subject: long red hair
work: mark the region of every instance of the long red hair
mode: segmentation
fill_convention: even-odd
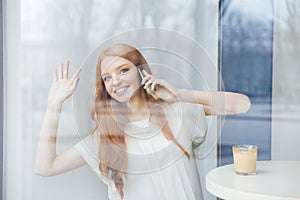
[[[130,61],[136,66],[141,68],[151,74],[151,71],[149,66],[142,54],[135,48],[126,44],[115,44],[103,51],[99,56],[96,71],[96,87],[94,101],[91,111],[91,116],[97,125],[92,132],[92,134],[99,130],[100,138],[98,152],[100,161],[99,168],[100,172],[106,177],[114,181],[115,187],[123,200],[124,194],[123,192],[124,182],[123,178],[127,169],[128,163],[128,157],[126,143],[126,134],[123,132],[122,125],[129,121],[124,112],[127,109],[126,104],[118,102],[111,98],[111,97],[106,90],[104,83],[101,77],[101,63],[106,56],[114,56],[121,57]],[[155,112],[151,113],[151,117],[165,118],[157,121],[164,121],[165,123],[161,124],[163,136],[169,140],[174,142],[183,152],[188,158],[190,157],[189,153],[177,142],[166,120],[166,117],[163,109],[155,109]],[[153,105],[154,101],[152,97],[146,93],[142,86],[140,87],[137,92],[141,99]],[[116,107],[123,113],[119,113],[120,118],[116,119]],[[155,104],[162,102],[159,99]]]

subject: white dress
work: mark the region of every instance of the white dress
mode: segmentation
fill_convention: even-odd
[[[190,154],[190,159],[187,158],[174,142],[167,140],[158,127],[154,125],[148,120],[129,123],[124,130],[128,135],[127,140],[128,162],[128,171],[124,180],[124,200],[199,200],[203,199],[202,194],[199,176],[197,169],[193,150],[197,147],[204,141],[207,130],[207,124],[202,105],[187,103],[174,103],[166,109],[169,126],[180,145]],[[119,194],[116,189],[113,181],[104,177],[99,170],[98,147],[98,137],[96,133],[92,136],[88,136],[75,145],[78,150],[87,163],[102,181],[108,185],[108,195],[110,200],[117,200],[121,199]]]

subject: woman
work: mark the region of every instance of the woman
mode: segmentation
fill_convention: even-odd
[[[99,177],[103,181],[108,185],[110,199],[196,199],[202,199],[202,195],[199,178],[194,160],[193,149],[200,145],[206,134],[206,124],[205,115],[245,113],[249,108],[251,103],[245,95],[227,92],[213,92],[197,91],[175,88],[168,83],[153,76],[145,59],[137,49],[127,44],[115,44],[105,50],[100,54],[96,70],[96,85],[94,103],[91,112],[91,116],[95,123],[95,128],[90,135],[68,150],[56,156],[56,136],[59,119],[63,104],[74,92],[78,83],[80,69],[68,80],[69,61],[64,66],[60,65],[59,70],[54,69],[54,80],[50,90],[47,107],[38,144],[35,173],[42,176],[54,176],[88,164]],[[211,103],[213,98],[216,103]]]

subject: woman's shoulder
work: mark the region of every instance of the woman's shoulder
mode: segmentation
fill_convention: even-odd
[[[176,123],[190,121],[199,121],[201,118],[201,121],[205,121],[206,120],[205,115],[203,108],[203,105],[199,104],[184,102],[173,102],[175,103],[168,104],[166,107],[166,114],[168,117],[169,121],[176,121]]]
[[[75,147],[81,154],[88,164],[93,167],[98,165],[99,160],[98,157],[98,149],[99,139],[99,135],[98,131],[95,131],[95,132],[86,136],[82,136],[81,140],[75,145]]]

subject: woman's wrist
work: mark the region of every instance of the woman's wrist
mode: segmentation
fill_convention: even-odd
[[[63,103],[63,101],[57,100],[48,100],[47,108],[48,108],[52,110],[58,110],[60,111],[62,107]]]
[[[183,102],[187,101],[188,90],[184,89],[177,89],[176,97],[177,101],[182,101]]]

